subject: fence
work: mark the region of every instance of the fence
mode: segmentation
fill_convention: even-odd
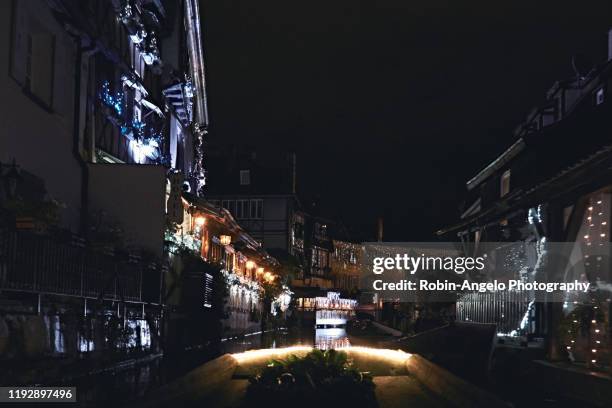
[[[528,329],[530,306],[533,296],[530,292],[524,291],[520,292],[516,291],[499,291],[483,293],[479,292],[473,293],[468,293],[461,295],[456,304],[457,320],[462,321],[470,321],[480,323],[492,323],[497,325],[497,332],[505,334],[517,333],[521,329]]]
[[[84,247],[49,237],[28,232],[0,229],[0,290],[7,290],[82,297],[87,298],[99,298],[132,302],[160,303],[162,268],[157,262],[148,263],[133,259],[121,259]]]

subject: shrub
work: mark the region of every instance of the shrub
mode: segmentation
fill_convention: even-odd
[[[292,355],[284,360],[273,360],[269,362],[268,366],[251,378],[247,391],[246,406],[259,407],[265,406],[316,407],[331,407],[348,406],[373,407],[377,406],[374,390],[375,386],[369,373],[361,372],[352,366],[345,352],[330,350],[326,351],[314,350],[303,357]]]

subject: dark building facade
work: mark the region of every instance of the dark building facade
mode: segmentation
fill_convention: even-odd
[[[566,294],[562,301],[551,301],[550,297],[539,297],[530,291],[504,293],[494,299],[488,294],[466,294],[457,302],[457,319],[497,324],[499,336],[543,339],[549,357],[583,364],[596,369],[610,369],[610,325],[611,307],[609,249],[610,238],[612,175],[609,164],[612,159],[612,150],[609,136],[612,131],[612,108],[610,91],[612,83],[612,54],[609,60],[597,66],[576,73],[575,77],[555,83],[548,93],[544,104],[536,108],[516,131],[517,141],[466,184],[469,200],[459,223],[438,232],[442,236],[458,238],[475,252],[486,242],[500,242],[494,254],[505,259],[518,247],[525,252],[532,251],[530,264],[508,267],[516,279],[526,281],[573,281],[590,282],[595,290],[582,294]],[[555,243],[566,243],[567,255],[564,261],[553,262],[550,253]],[[606,248],[602,254],[598,248]],[[491,279],[486,276],[477,279]]]
[[[232,146],[222,148],[210,146],[207,159],[210,176],[206,191],[206,198],[213,203],[227,209],[245,229],[267,249],[278,249],[299,257],[303,247],[299,240],[303,230],[303,217],[300,211],[300,205],[296,192],[296,158],[294,154],[268,151],[240,150]]]

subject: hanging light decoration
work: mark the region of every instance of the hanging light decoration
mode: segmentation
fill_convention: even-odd
[[[117,116],[121,116],[124,111],[124,105],[123,92],[119,91],[113,95],[110,90],[110,85],[109,81],[104,81],[102,85],[102,89],[100,94],[100,98],[104,104],[114,110]]]
[[[145,28],[142,24],[139,23],[136,28],[135,33],[131,34],[130,33],[130,38],[134,44],[138,45],[142,43],[146,38],[148,34]]]
[[[219,238],[219,240],[220,244],[226,246],[231,244],[231,236],[229,235],[221,235]]]
[[[159,51],[156,38],[153,32],[147,36],[146,46],[144,48],[142,55],[144,61],[147,65],[151,65],[159,60]]]

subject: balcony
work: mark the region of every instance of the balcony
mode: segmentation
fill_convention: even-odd
[[[145,262],[133,257],[123,257],[106,255],[92,249],[83,247],[73,242],[66,242],[50,237],[28,232],[0,229],[0,290],[34,293],[141,303],[160,303],[162,266],[155,262]]]

